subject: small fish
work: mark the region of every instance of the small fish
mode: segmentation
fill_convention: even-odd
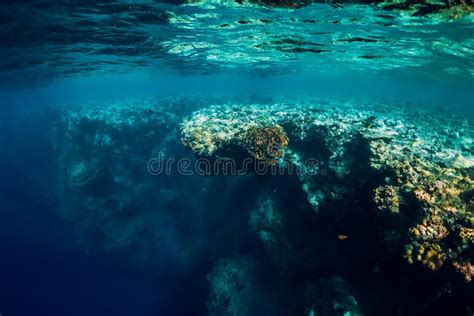
[[[349,236],[341,234],[336,237],[340,240],[345,240],[349,238]]]

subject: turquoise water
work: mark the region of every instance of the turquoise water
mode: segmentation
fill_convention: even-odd
[[[469,2],[450,8],[424,2],[407,5],[380,3],[313,3],[299,8],[220,1],[206,1],[189,4],[151,1],[6,1],[0,5],[0,234],[0,315],[354,315],[473,315],[474,210],[474,128],[474,16]]]

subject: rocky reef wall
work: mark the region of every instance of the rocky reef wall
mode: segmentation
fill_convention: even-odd
[[[377,315],[389,308],[387,315],[425,315],[448,307],[453,311],[463,311],[469,306],[473,274],[474,162],[472,121],[443,113],[425,112],[397,105],[357,100],[297,100],[290,102],[241,103],[217,99],[145,99],[93,104],[63,112],[55,127],[55,146],[58,154],[60,214],[74,224],[82,241],[92,251],[124,252],[137,261],[154,262],[160,254],[172,256],[161,263],[193,274],[188,277],[205,311],[212,315]],[[157,159],[171,167],[157,172]]]
[[[295,104],[283,103],[277,104],[217,105],[198,110],[181,124],[182,142],[200,157],[210,157],[214,159],[250,159],[251,163],[247,171],[261,178],[262,186],[256,194],[261,196],[256,207],[250,214],[250,226],[283,279],[302,271],[310,276],[326,270],[342,275],[352,269],[364,271],[371,269],[385,275],[401,273],[426,283],[426,288],[420,286],[426,296],[434,288],[457,284],[461,288],[473,278],[473,180],[472,122],[458,117],[439,116],[405,108],[393,108],[382,104],[309,101]],[[316,315],[343,315],[346,311],[312,311],[309,303],[308,310]],[[356,303],[348,303],[351,315],[359,314]]]

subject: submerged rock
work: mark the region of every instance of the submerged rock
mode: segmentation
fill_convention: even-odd
[[[349,292],[349,288],[347,282],[342,278],[338,276],[332,276],[328,278],[323,278],[316,283],[308,283],[306,290],[306,298],[309,306],[306,311],[306,316],[314,316],[318,315],[325,316],[362,316],[357,301]]]
[[[210,283],[210,292],[207,304],[210,316],[247,316],[252,309],[253,302],[256,298],[255,269],[252,259],[248,257],[237,257],[235,258],[224,258],[215,263],[211,271],[207,277]]]
[[[61,215],[72,221],[87,239],[92,239],[94,247],[100,245],[107,249],[120,249],[136,243],[147,228],[152,226],[150,219],[153,215],[156,180],[148,174],[147,165],[150,158],[156,157],[164,147],[171,151],[173,147],[172,139],[177,140],[176,128],[179,123],[176,114],[170,111],[169,105],[152,99],[147,100],[114,102],[85,106],[65,112],[56,125],[55,132],[56,146],[58,153],[60,209]]]
[[[251,230],[257,234],[266,251],[271,257],[277,267],[282,263],[282,250],[286,245],[286,236],[284,236],[284,228],[282,214],[276,209],[275,202],[266,195],[259,200],[257,207],[250,213],[249,225]]]

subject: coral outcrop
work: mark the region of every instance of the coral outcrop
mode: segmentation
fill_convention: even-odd
[[[288,144],[288,138],[280,125],[261,128],[253,127],[248,130],[243,143],[243,146],[256,160],[261,161],[267,164],[275,164],[279,158],[283,157],[285,149]]]
[[[373,155],[372,167],[387,176],[385,180],[393,185],[392,194],[386,194],[385,198],[381,198],[380,193],[385,190],[379,188],[376,192],[375,201],[380,204],[389,203],[396,212],[401,212],[405,214],[399,216],[413,216],[413,222],[405,224],[408,228],[406,250],[405,256],[410,263],[419,262],[432,270],[440,270],[444,262],[448,262],[455,266],[459,266],[459,262],[472,258],[472,230],[467,224],[468,220],[472,215],[467,203],[462,196],[473,189],[474,183],[471,177],[472,169],[472,155],[470,150],[464,151],[458,142],[459,150],[436,147],[441,150],[435,153],[426,147],[428,141],[417,138],[412,144],[404,144],[400,141],[387,143],[378,140],[370,144]],[[406,203],[393,203],[399,199],[399,191]],[[466,131],[467,135],[460,136],[460,138],[472,138],[471,131]]]
[[[375,189],[374,200],[377,206],[380,211],[385,212],[392,214],[399,214],[400,200],[399,194],[394,186],[384,185],[378,187]]]
[[[137,243],[141,236],[151,226],[155,197],[157,193],[154,186],[159,185],[157,179],[150,176],[147,169],[147,162],[166,148],[168,153],[178,146],[172,140],[177,140],[176,130],[178,125],[176,112],[171,110],[172,101],[162,102],[152,99],[97,103],[65,111],[55,127],[55,146],[58,153],[60,208],[61,215],[75,223],[82,236],[93,240],[92,244],[96,245],[100,244],[107,249],[120,249]]]
[[[381,104],[365,103],[355,106],[349,102],[306,102],[297,104],[249,105],[225,105],[211,106],[198,111],[184,121],[181,126],[182,142],[197,154],[210,157],[216,154],[228,153],[230,148],[240,147],[247,150],[256,158],[288,168],[296,167],[302,190],[306,193],[308,202],[316,213],[335,202],[339,205],[345,201],[367,199],[367,210],[375,217],[381,241],[411,263],[418,263],[430,270],[436,271],[446,269],[461,272],[468,281],[473,258],[472,193],[474,186],[472,178],[474,159],[472,148],[473,131],[471,122],[466,119],[425,113],[405,108],[390,109]],[[267,148],[271,142],[278,144],[276,154],[269,154]],[[267,234],[267,241],[273,238]],[[270,134],[269,126],[274,127]]]

